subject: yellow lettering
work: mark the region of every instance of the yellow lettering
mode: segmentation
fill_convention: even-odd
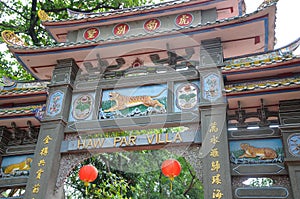
[[[166,138],[165,142],[167,143],[171,143],[173,141],[168,139],[169,138],[169,134],[166,134],[165,138]]]
[[[116,147],[116,144],[120,142],[121,141],[121,137],[115,137],[114,140],[114,147]]]
[[[162,144],[166,142],[163,140],[161,140],[161,134],[157,134],[156,137],[156,144]]]
[[[92,139],[90,139],[86,142],[88,142],[86,146],[86,148],[90,148],[88,147],[92,148],[93,146],[93,144]]]
[[[97,138],[99,139],[94,139],[94,148],[99,148],[103,146],[105,139],[106,138]]]
[[[126,138],[127,137],[122,137],[120,142],[120,146],[122,146],[124,143],[127,147],[128,144]]]
[[[81,148],[85,148],[85,143],[83,141],[82,143],[80,139],[79,138],[77,148],[80,149]]]
[[[176,134],[173,142],[176,142],[178,140],[180,142],[182,142],[183,141],[179,132],[177,133]]]
[[[151,144],[152,144],[154,138],[154,134],[150,136],[152,136],[150,139],[149,135],[145,135],[147,136],[148,143]]]
[[[135,142],[137,138],[136,136],[131,136],[130,135],[128,144],[131,145],[129,144],[136,145],[136,143]]]

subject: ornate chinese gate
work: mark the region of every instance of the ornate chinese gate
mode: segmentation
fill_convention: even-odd
[[[191,63],[180,56],[170,52],[169,56],[181,61],[175,61],[173,67],[148,67],[143,69],[148,75],[144,75],[141,67],[125,72],[123,78],[107,72],[100,74],[91,72],[86,63],[87,74],[80,70],[72,59],[59,60],[51,81],[45,116],[41,128],[39,137],[26,192],[26,198],[42,198],[46,196],[53,199],[53,189],[58,194],[70,170],[77,164],[88,157],[93,153],[110,152],[125,150],[157,149],[166,147],[175,149],[185,156],[195,168],[198,177],[202,176],[206,195],[207,198],[216,195],[231,199],[230,172],[228,162],[228,152],[226,116],[226,105],[223,96],[223,81],[218,67],[223,65],[221,44],[218,39],[201,42],[201,60],[200,64]],[[137,135],[106,138],[92,138],[86,135],[98,134],[105,132],[138,129],[148,129],[168,127],[181,126],[187,127],[182,132],[146,135]],[[99,69],[101,69],[101,63],[106,62],[99,57]],[[186,49],[186,53],[193,53],[193,51]],[[202,172],[208,174],[203,177]],[[219,167],[213,167],[216,163]]]

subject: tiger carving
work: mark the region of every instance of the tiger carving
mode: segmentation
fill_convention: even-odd
[[[121,95],[120,93],[116,92],[110,92],[109,95],[111,101],[115,101],[116,103],[115,105],[110,108],[106,110],[103,111],[106,112],[111,112],[119,110],[123,110],[123,109],[140,105],[144,105],[148,107],[152,107],[157,108],[158,106],[161,110],[165,111],[165,106],[158,101],[159,100],[153,99],[161,95],[166,89],[164,89],[158,94],[154,96],[129,96]]]
[[[30,170],[30,163],[32,162],[32,158],[26,158],[26,160],[19,163],[13,164],[10,165],[5,168],[4,173],[7,174],[11,174],[15,172],[16,171],[23,171]]]
[[[277,155],[276,151],[270,148],[259,148],[252,146],[247,143],[244,143],[240,144],[241,149],[244,150],[244,154],[238,157],[241,158],[247,157],[245,158],[251,158],[260,157],[261,160],[269,159],[273,159],[277,157]]]

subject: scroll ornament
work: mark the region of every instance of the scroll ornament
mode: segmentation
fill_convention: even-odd
[[[27,46],[27,44],[23,41],[16,35],[15,34],[13,31],[7,30],[5,30],[1,32],[1,35],[3,39],[7,44],[11,46],[15,45],[20,46]]]
[[[48,14],[43,10],[39,10],[38,13],[38,17],[41,19],[39,20],[46,21],[52,20],[52,18],[48,16]]]

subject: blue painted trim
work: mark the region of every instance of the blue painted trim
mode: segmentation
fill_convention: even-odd
[[[165,9],[157,11],[155,11],[147,13],[142,13],[140,12],[144,10],[138,11],[136,12],[139,14],[135,14],[128,16],[122,16],[114,18],[108,19],[101,19],[101,18],[98,20],[85,22],[84,25],[99,23],[99,21],[104,22],[109,22],[119,20],[131,19],[132,18],[141,17],[149,15],[158,14],[162,14],[162,13],[167,15],[167,13],[179,10],[192,8],[206,6],[206,5],[215,4],[224,1],[228,1],[226,0],[212,0],[209,2],[203,2],[205,3],[198,2],[200,3],[196,5],[194,4],[187,6],[181,6],[174,8]],[[81,23],[77,24],[67,24],[57,26],[59,25],[54,26],[48,25],[48,27],[55,28],[73,27],[80,26],[83,24]],[[87,18],[90,19],[94,19],[92,18]],[[161,7],[159,8],[163,8],[165,7]],[[98,17],[102,17],[104,16],[100,16]],[[61,22],[63,21],[58,21]],[[111,16],[113,16],[112,14]],[[71,19],[70,21],[72,21]]]
[[[268,20],[264,20],[265,32],[265,45],[264,52],[266,52],[270,49],[268,47],[269,35],[269,21]]]
[[[242,7],[244,0],[239,0],[238,7],[239,15],[240,17],[243,13],[242,12]]]
[[[265,29],[265,39],[264,52],[267,52],[268,50],[268,44],[269,38],[268,40],[269,34],[269,29],[268,24],[269,26],[268,16],[263,16],[265,17],[261,17],[247,22],[243,22],[242,25],[248,24],[250,22],[255,22],[263,20]],[[240,26],[240,23],[235,23],[237,24],[230,24],[233,26],[231,27]],[[224,29],[228,27],[224,26],[222,27],[218,28],[220,29]]]
[[[39,80],[39,79],[31,70],[27,68],[26,64],[19,58],[19,54],[18,53],[14,53],[15,57],[19,63],[23,66],[24,69],[36,79]]]

